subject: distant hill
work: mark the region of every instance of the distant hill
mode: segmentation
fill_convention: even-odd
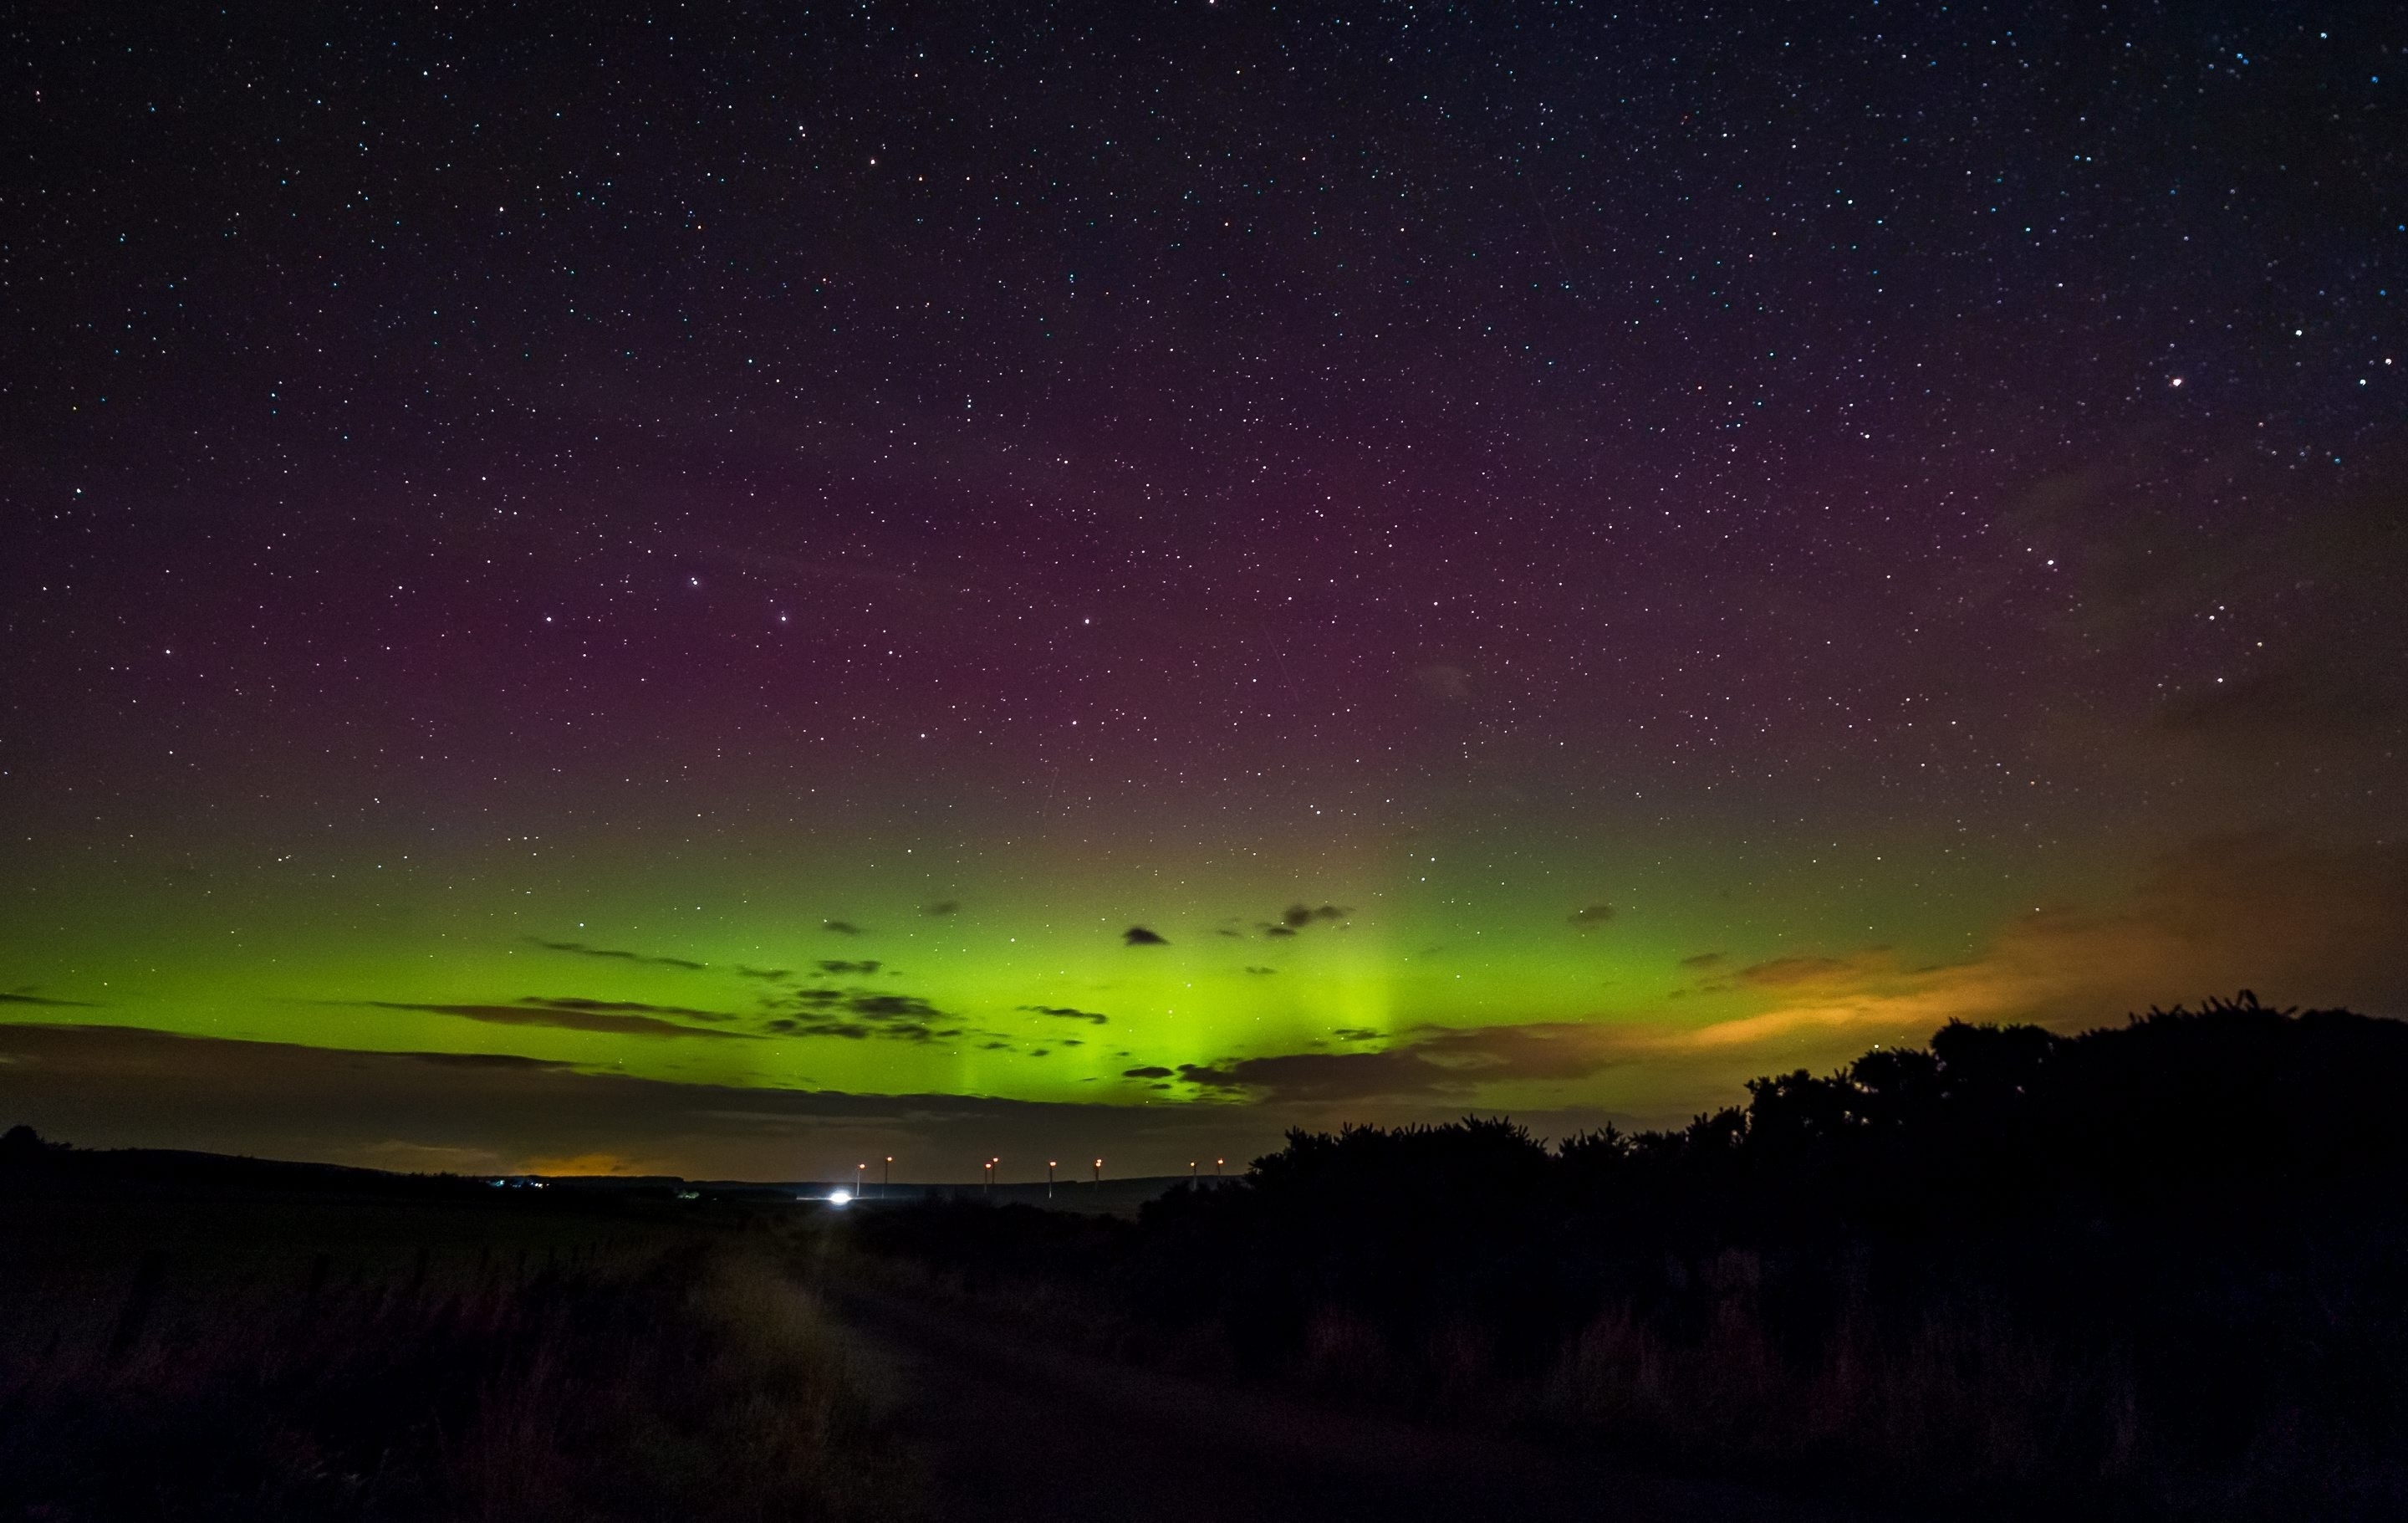
[[[503,1189],[543,1188],[576,1197],[690,1198],[758,1202],[827,1200],[838,1191],[853,1192],[853,1182],[694,1180],[669,1175],[466,1175],[408,1173],[349,1166],[169,1149],[85,1149],[44,1140],[22,1126],[0,1142],[0,1182],[103,1182],[126,1189],[169,1191],[181,1187],[272,1191],[451,1195]],[[868,1186],[859,1204],[917,1202],[934,1200],[984,1200],[996,1204],[1020,1203],[1085,1214],[1130,1214],[1188,1179],[1181,1175],[1085,1181],[1022,1184],[902,1184]]]

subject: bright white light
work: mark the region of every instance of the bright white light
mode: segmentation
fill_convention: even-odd
[[[848,1203],[852,1198],[851,1193],[841,1190],[837,1190],[828,1197],[830,1204],[840,1207]]]

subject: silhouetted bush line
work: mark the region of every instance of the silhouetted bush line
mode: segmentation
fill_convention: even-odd
[[[1580,1441],[1600,1435],[1704,1468],[1968,1513],[2318,1517],[2408,1516],[2408,1026],[2334,1011],[2280,1012],[2241,997],[2081,1035],[1951,1024],[1921,1050],[1875,1050],[1828,1078],[1801,1071],[1754,1082],[1747,1103],[1659,1133],[1591,1132],[1549,1148],[1506,1120],[1292,1135],[1233,1189],[1172,1192],[1130,1225],[956,1204],[866,1215],[853,1228],[871,1251],[911,1260],[962,1290],[1048,1308],[1107,1342],[1244,1377],[1297,1381],[1442,1420],[1505,1423]]]
[[[900,1516],[912,1493],[883,1419],[781,1262],[788,1249],[767,1234],[609,1211],[585,1212],[443,1190],[154,1192],[112,1199],[107,1155],[34,1156],[21,1137],[0,1162],[0,1200],[13,1229],[0,1258],[0,1516],[64,1519],[732,1519]]]

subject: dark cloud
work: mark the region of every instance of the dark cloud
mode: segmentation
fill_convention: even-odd
[[[671,956],[643,954],[624,950],[596,947],[583,942],[550,940],[530,936],[523,939],[529,943],[547,950],[583,956],[668,968],[682,970],[704,970],[708,965],[698,961]]]
[[[976,1033],[960,1027],[939,1027],[922,1019],[874,1015],[871,1020],[853,1020],[831,1016],[814,1015],[806,1017],[783,1017],[764,1023],[765,1028],[777,1035],[795,1037],[826,1037],[853,1041],[880,1040],[921,1043],[954,1040]]]
[[[628,1001],[609,1001],[575,997],[524,997],[518,1004],[573,1012],[639,1013],[715,1021],[731,1021],[738,1018],[728,1013],[696,1008]]]
[[[735,970],[742,977],[767,982],[784,982],[792,977],[792,970],[784,969],[761,969],[738,964]]]
[[[1290,930],[1301,930],[1316,923],[1335,923],[1343,921],[1352,912],[1348,909],[1326,903],[1316,907],[1312,907],[1297,902],[1288,907],[1280,916],[1280,924]]]
[[[849,936],[855,936],[863,934],[863,927],[853,923],[839,919],[827,919],[823,922],[823,928],[830,932]]]
[[[1377,1040],[1385,1034],[1373,1028],[1353,1027],[1336,1028],[1332,1034],[1340,1041],[1353,1042],[1361,1042]]]
[[[1249,965],[1243,970],[1250,975],[1264,976],[1275,975],[1278,970],[1268,967]]]
[[[1207,1091],[1267,1101],[1359,1101],[1396,1098],[1468,1096],[1484,1085],[1512,1081],[1578,1081],[1632,1058],[1628,1038],[1611,1027],[1559,1022],[1469,1028],[1422,1027],[1398,1045],[1374,1051],[1344,1053],[1308,1052],[1180,1065],[1180,1080]],[[1347,1040],[1370,1040],[1376,1033],[1340,1032]]]
[[[864,1040],[880,1033],[871,1027],[862,1024],[828,1020],[782,1017],[764,1022],[765,1030],[780,1035],[825,1036],[853,1040]]]
[[[50,998],[24,991],[13,992],[0,992],[0,1004],[12,1004],[41,1007],[64,1008],[97,1008],[94,1002]]]
[[[1213,934],[1222,937],[1232,939],[1244,939],[1244,933],[1238,929],[1227,927],[1217,927]]]
[[[1725,959],[1725,954],[1718,952],[1708,952],[1680,959],[1681,966],[1703,970],[1719,966]]]
[[[1140,925],[1130,927],[1121,935],[1125,944],[1131,946],[1168,945],[1168,939],[1148,927]]]
[[[1293,938],[1299,933],[1295,928],[1283,925],[1274,924],[1262,927],[1262,934],[1268,938],[1282,939]]]
[[[855,993],[847,998],[843,1007],[856,1014],[877,1019],[945,1019],[945,1013],[923,999],[905,995],[875,993]]]
[[[787,999],[790,1005],[815,1013],[836,1013],[836,1009],[875,1019],[944,1019],[944,1013],[916,996],[896,996],[870,988],[798,988]]]
[[[814,965],[820,972],[831,976],[869,975],[877,973],[882,966],[881,961],[873,959],[856,961],[838,960],[821,960]]]
[[[751,1033],[686,1025],[653,1014],[634,1013],[645,1007],[623,1007],[590,1001],[567,1003],[532,999],[515,1004],[442,1004],[391,1001],[365,1001],[373,1008],[439,1014],[495,1025],[541,1027],[646,1038],[705,1038],[752,1040]],[[734,1018],[720,1013],[710,1013],[709,1018],[724,1020]]]
[[[1580,930],[1586,931],[1604,926],[1613,919],[1616,912],[1614,907],[1606,903],[1594,903],[1576,910],[1568,916],[1568,922]]]
[[[1174,1070],[1167,1067],[1154,1066],[1144,1066],[1124,1070],[1124,1077],[1142,1079],[1168,1078]]]
[[[960,912],[961,905],[959,901],[951,899],[942,899],[922,906],[920,912],[924,916],[936,918],[950,917]]]
[[[828,1037],[855,1041],[872,1039],[924,1042],[953,1039],[970,1034],[996,1037],[1002,1033],[969,1031],[966,1027],[939,1025],[954,1018],[922,997],[867,989],[814,987],[792,991],[780,1001],[799,1013],[765,1022],[764,1028],[781,1036]]]
[[[1109,1015],[1070,1007],[1060,1007],[1038,1005],[1024,1005],[1016,1008],[1022,1011],[1049,1016],[1084,1021],[1096,1025],[1109,1024]]]

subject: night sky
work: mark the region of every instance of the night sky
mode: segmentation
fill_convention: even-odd
[[[195,1146],[421,1169],[587,1168],[812,1178],[893,1153],[898,1178],[1028,1177],[1054,1155],[1142,1173],[1265,1150],[1286,1126],[1509,1112],[1541,1130],[1684,1121],[1761,1072],[1830,1066],[1960,1017],[2081,1027],[2218,992],[2408,1015],[2408,108],[2383,7],[1359,6],[1158,5],[301,8],[277,18],[62,4],[19,9],[0,49],[0,1114],[83,1143]]]

